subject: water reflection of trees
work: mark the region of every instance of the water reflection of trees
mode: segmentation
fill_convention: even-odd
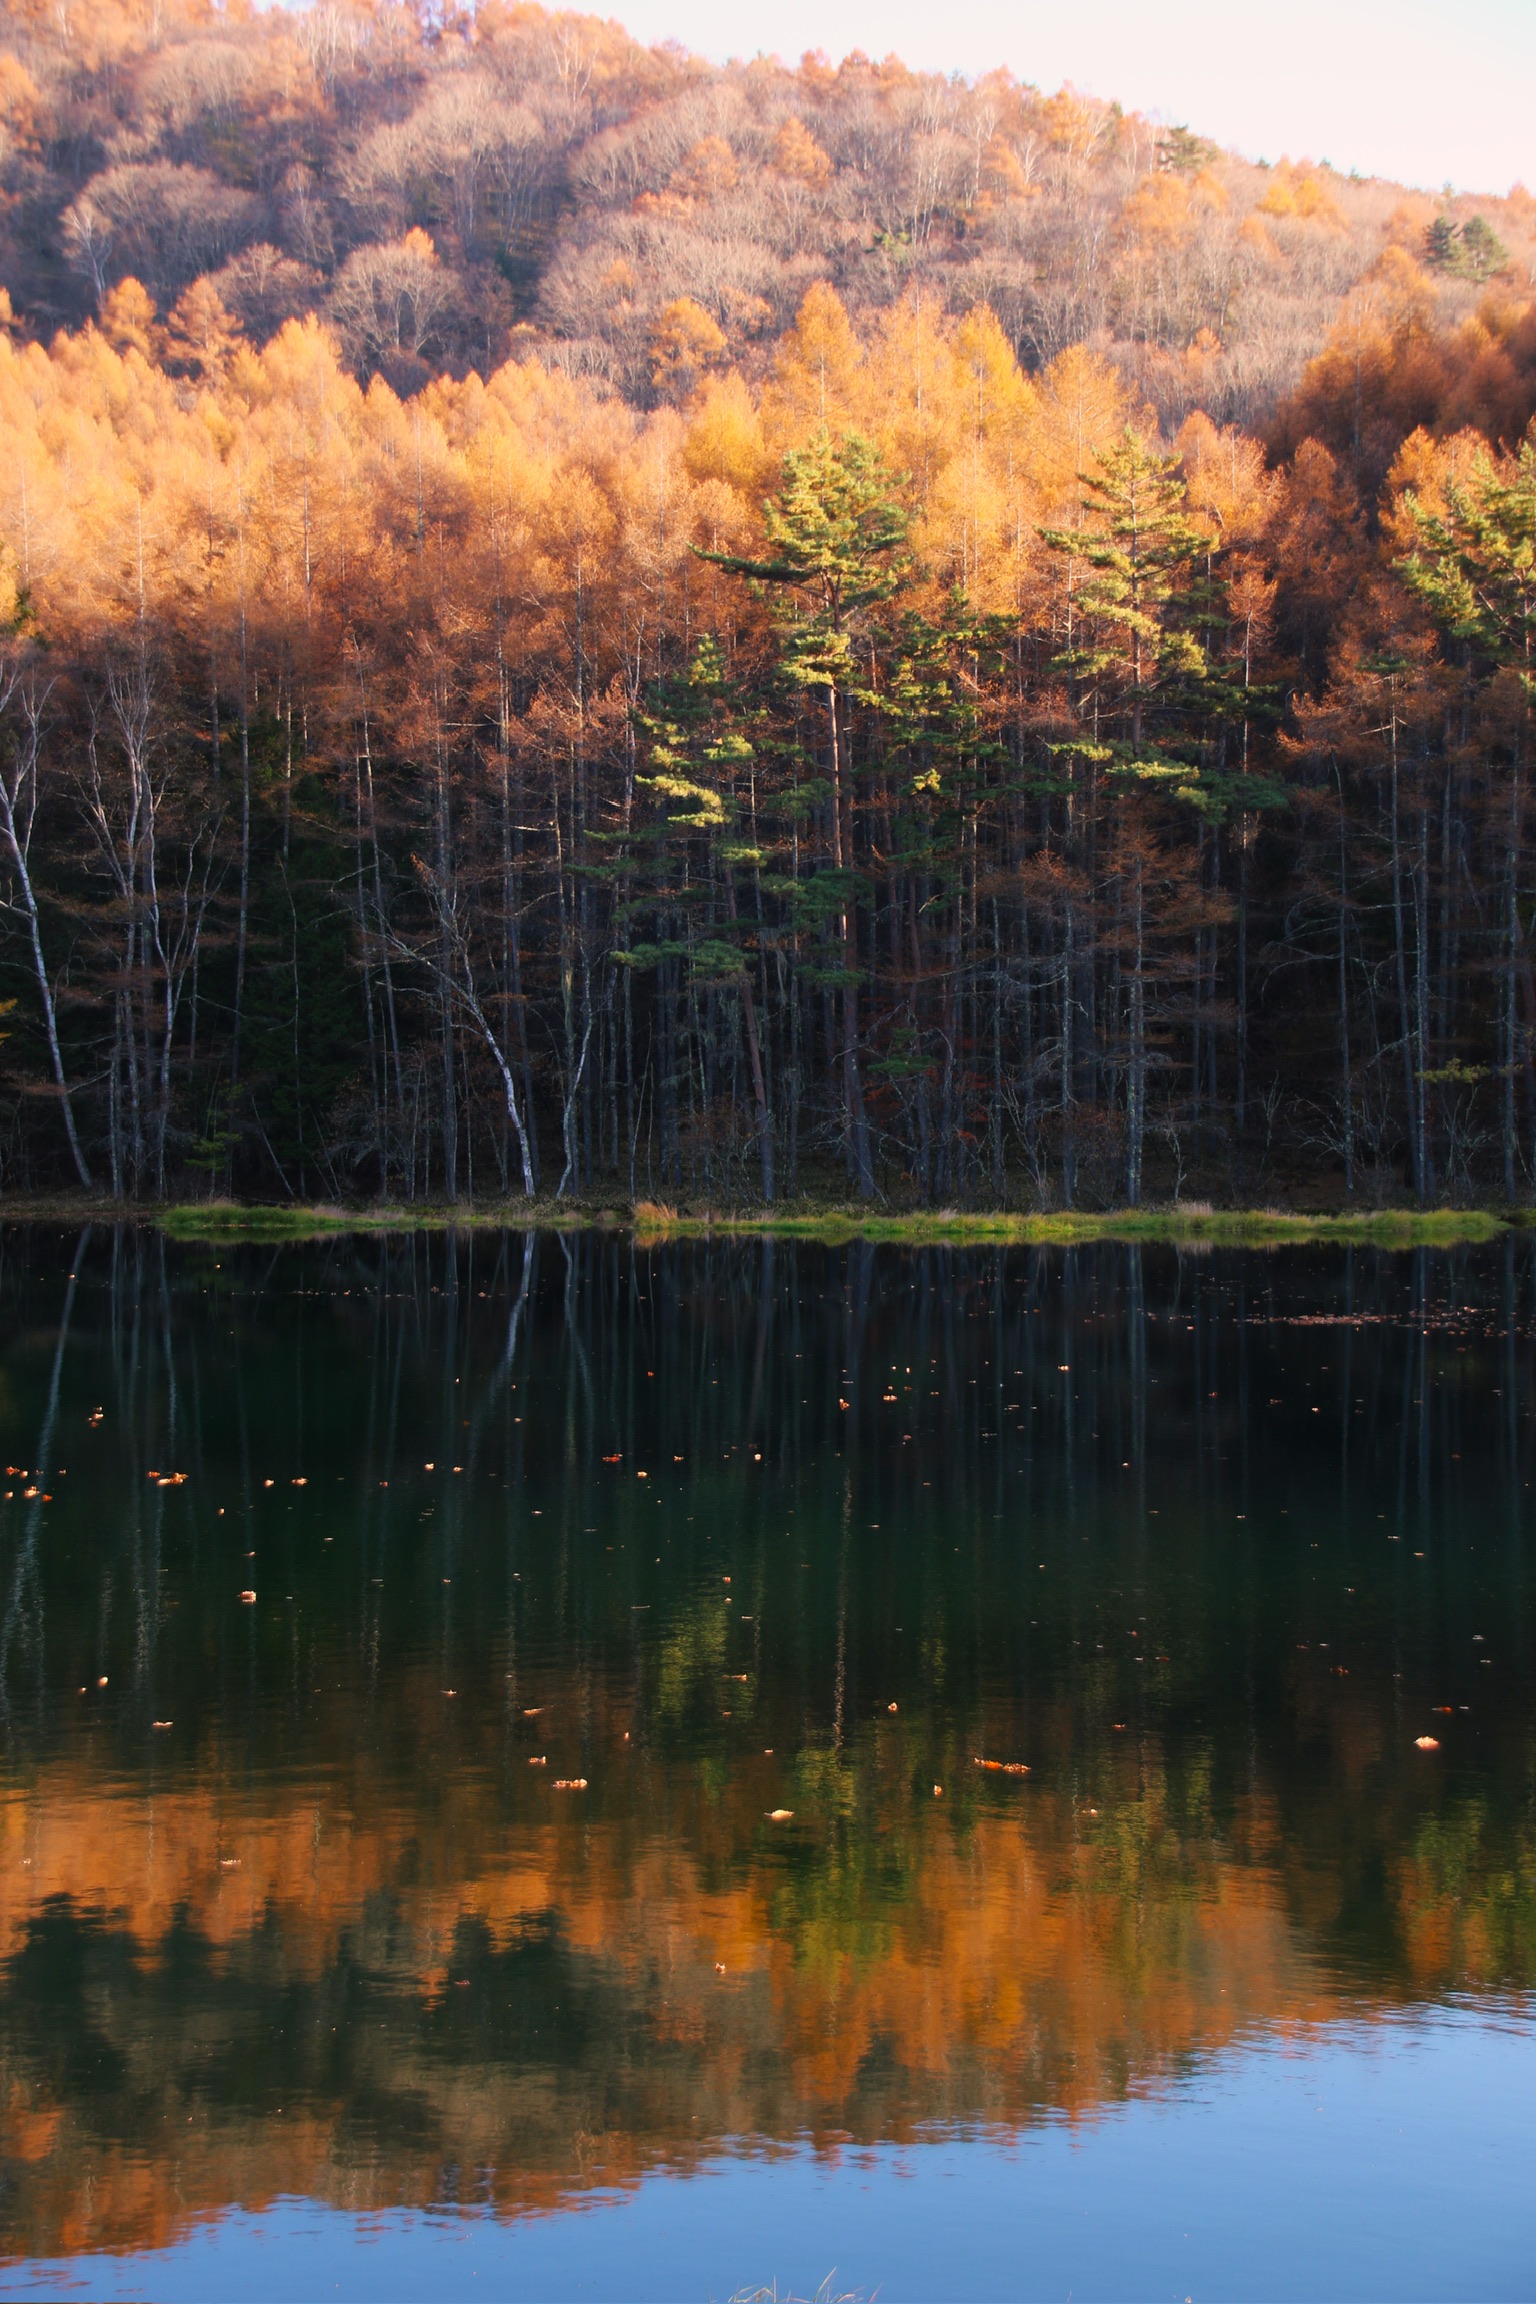
[[[1520,1497],[1527,1478],[1530,1264],[1521,1246],[1471,1258],[1182,1260],[1121,1249],[1007,1258],[499,1237],[345,1240],[302,1251],[170,1251],[151,1234],[99,1232],[83,1241],[0,1234],[4,1450],[29,1476],[0,1511],[5,1713],[0,2032],[10,2244],[26,2250],[149,2240],[198,2208],[300,2190],[358,2204],[464,2195],[535,2207],[744,2135],[904,2136],[927,2125],[1080,2116],[1247,2032],[1464,1989],[1536,1982],[1536,1870]],[[1448,1764],[1426,1776],[1411,1735],[1444,1702]],[[1028,1782],[988,1780],[974,1755],[1028,1756]]]

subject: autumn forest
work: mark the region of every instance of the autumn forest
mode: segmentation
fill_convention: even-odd
[[[1203,1197],[1320,1206],[1526,1201],[1536,1186],[1536,859],[1531,800],[1536,622],[1536,201],[1434,199],[1302,161],[1260,166],[1072,91],[934,79],[860,57],[713,68],[594,20],[489,0],[474,14],[326,3],[300,16],[121,0],[9,0],[0,39],[0,1190],[422,1202],[501,1196],[725,1205],[796,1198],[1087,1208]]]

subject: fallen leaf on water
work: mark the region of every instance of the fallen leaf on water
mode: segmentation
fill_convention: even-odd
[[[238,1597],[243,1604],[255,1604],[257,1597],[255,1590],[242,1590]]]
[[[974,1762],[976,1766],[990,1772],[999,1772],[1015,1776],[1027,1775],[1030,1771],[1029,1765],[1021,1763],[1008,1763],[977,1757]]]
[[[1415,1739],[1416,1747],[1422,1750],[1436,1750],[1440,1748],[1438,1739],[1427,1735],[1423,1735]]]
[[[528,1765],[536,1767],[542,1767],[547,1766],[547,1756],[534,1756],[529,1758]]]
[[[584,1778],[555,1780],[553,1787],[556,1790],[585,1790],[588,1786],[588,1780]]]
[[[173,1722],[169,1720],[156,1720],[151,1723],[153,1729],[160,1730],[165,1730],[173,1727]]]
[[[612,1455],[604,1456],[601,1460],[606,1464],[613,1464],[622,1461],[621,1453]]]
[[[783,1821],[788,1820],[793,1816],[793,1811],[782,1808],[767,1812],[770,1821]]]
[[[724,1963],[717,1962],[715,1965],[715,1972],[719,1975],[724,1975],[727,1971]]]
[[[897,1702],[890,1702],[887,1707],[887,1711],[893,1714],[897,1712],[899,1708]]]
[[[933,1794],[936,1798],[942,1796],[943,1790],[942,1785],[936,1784],[933,1787]]]

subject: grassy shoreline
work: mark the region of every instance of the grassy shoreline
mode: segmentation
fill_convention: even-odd
[[[528,1228],[623,1231],[646,1243],[713,1237],[764,1237],[842,1245],[858,1240],[895,1245],[1016,1246],[1089,1244],[1098,1241],[1201,1247],[1274,1247],[1296,1244],[1363,1244],[1389,1248],[1479,1245],[1532,1221],[1526,1211],[1383,1209],[1340,1213],[1196,1206],[1073,1212],[894,1211],[799,1203],[772,1209],[682,1210],[651,1202],[619,1206],[513,1201],[446,1206],[241,1204],[223,1201],[138,1206],[57,1197],[0,1201],[0,1222],[141,1223],[182,1241],[275,1243],[361,1232]]]

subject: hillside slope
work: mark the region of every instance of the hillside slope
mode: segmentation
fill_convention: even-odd
[[[475,12],[432,14],[382,1],[255,13],[194,0],[11,0],[0,19],[0,279],[27,334],[81,324],[129,276],[193,348],[230,322],[262,341],[287,317],[315,310],[333,325],[359,374],[382,371],[398,390],[533,352],[612,384],[638,404],[685,393],[712,364],[760,370],[813,280],[830,281],[856,320],[916,289],[952,313],[990,304],[1029,370],[1080,342],[1113,356],[1171,430],[1198,404],[1220,422],[1262,423],[1324,341],[1348,294],[1392,247],[1428,264],[1444,323],[1462,318],[1490,280],[1518,295],[1536,281],[1536,200],[1444,201],[1305,164],[1255,167],[1203,140],[1065,90],[1049,96],[1000,72],[973,84],[854,57],[712,67],[673,48],[643,49],[611,21],[489,0]]]

